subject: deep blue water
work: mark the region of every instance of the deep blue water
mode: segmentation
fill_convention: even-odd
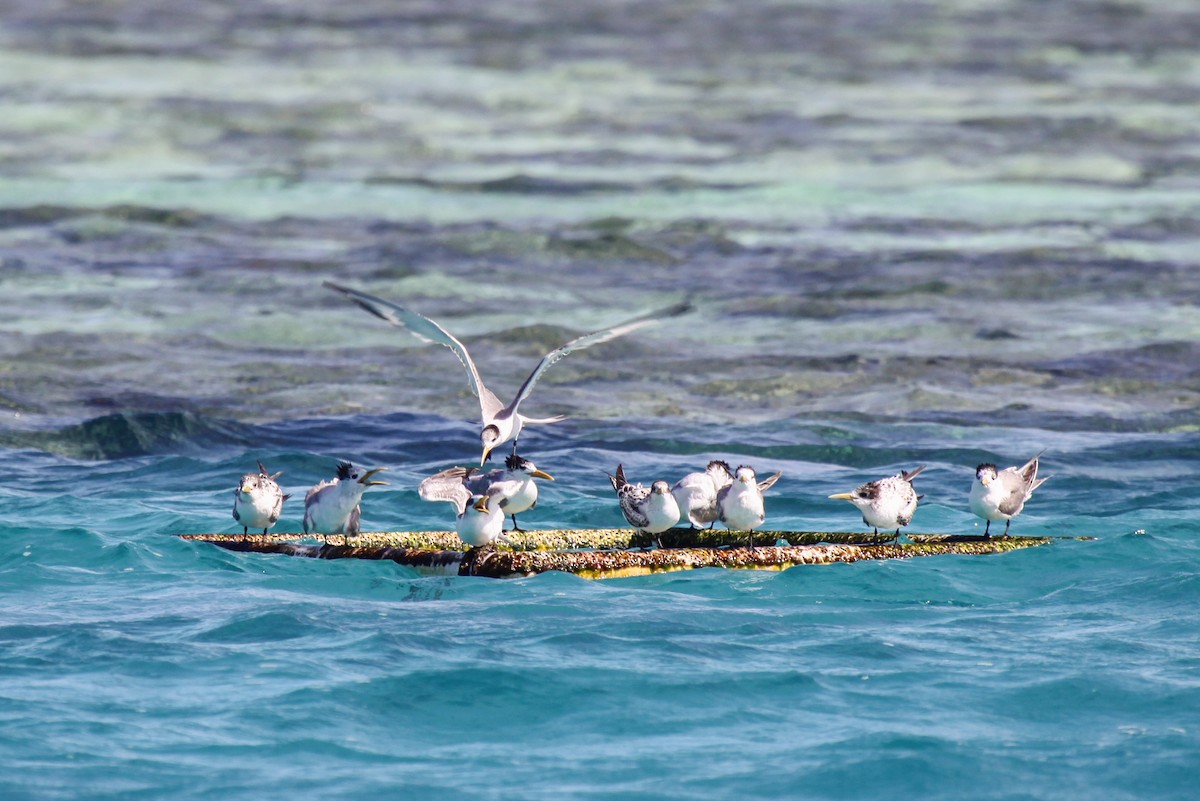
[[[1092,2],[574,2],[560,8],[507,0],[337,4],[319,2],[53,4],[15,0],[0,9],[0,799],[780,799],[1193,800],[1200,768],[1200,470],[1199,228],[1200,16],[1186,2]],[[299,529],[302,493],[344,459],[389,469],[362,507],[366,529],[447,529],[449,507],[417,499],[421,477],[478,455],[474,401],[453,355],[381,324],[320,286],[329,278],[412,304],[466,340],[498,394],[512,393],[539,356],[569,337],[690,296],[697,313],[566,358],[546,373],[525,411],[569,420],[525,433],[521,450],[556,477],[523,526],[620,526],[606,472],[622,462],[633,481],[672,480],[716,457],[784,475],[767,498],[768,527],[863,531],[852,508],[826,496],[925,463],[913,531],[979,533],[966,498],[977,463],[1018,464],[1043,449],[1044,484],[1012,529],[1064,538],[1006,555],[797,567],[785,572],[705,570],[599,582],[558,574],[511,580],[423,576],[391,563],[236,554],[174,534],[236,531],[230,511],[235,483],[260,458],[293,494],[278,529]]]

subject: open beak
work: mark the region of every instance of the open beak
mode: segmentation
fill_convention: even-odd
[[[387,482],[379,481],[374,481],[368,480],[374,475],[387,469],[388,468],[375,468],[364,473],[362,477],[359,479],[359,483],[366,486],[387,485]]]
[[[535,470],[530,473],[531,477],[554,481],[555,479],[550,475],[541,470]]]
[[[482,513],[489,513],[488,502],[488,496],[483,496],[474,504],[473,508]]]
[[[841,493],[828,496],[829,499],[836,499],[840,500],[853,501],[854,497],[852,493]]]

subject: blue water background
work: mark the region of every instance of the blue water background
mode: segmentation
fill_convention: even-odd
[[[13,799],[1079,799],[1194,799],[1200,767],[1200,547],[1198,543],[1200,159],[1200,17],[1185,3],[574,2],[564,9],[524,3],[127,3],[74,8],[17,0],[0,15],[0,799]],[[344,458],[390,470],[362,508],[366,529],[446,529],[449,507],[417,499],[419,478],[478,455],[474,400],[451,353],[390,329],[319,286],[330,278],[409,302],[462,336],[501,395],[512,392],[540,355],[570,336],[688,296],[696,314],[565,359],[540,382],[527,411],[570,419],[526,433],[521,448],[557,478],[522,524],[538,527],[621,525],[605,474],[621,462],[634,480],[674,479],[716,457],[784,475],[766,499],[769,528],[863,531],[853,509],[827,495],[924,463],[915,531],[980,533],[965,501],[977,463],[1018,464],[1043,449],[1045,483],[1013,530],[1074,538],[1010,554],[800,567],[783,572],[702,570],[596,582],[557,573],[511,580],[423,576],[392,563],[230,553],[174,534],[236,531],[229,513],[236,479],[261,459],[293,494],[278,529],[299,529],[302,493]]]

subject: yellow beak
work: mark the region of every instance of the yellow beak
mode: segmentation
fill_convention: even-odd
[[[828,496],[831,499],[836,499],[850,501],[854,501],[854,495],[851,493],[841,493]]]
[[[359,480],[360,483],[366,486],[387,485],[387,482],[379,481],[370,481],[369,479],[374,475],[387,469],[388,468],[378,468],[366,471]]]
[[[243,485],[240,489],[241,494],[251,494],[252,490],[250,487]]]
[[[484,465],[488,459],[493,449],[485,448],[483,451],[480,463],[480,467]]]
[[[552,476],[545,472],[540,470],[535,470],[530,473],[531,477],[543,479],[551,481],[555,480]]]
[[[489,511],[488,504],[489,500],[488,496],[484,496],[472,507],[476,510],[482,513],[488,513]]]

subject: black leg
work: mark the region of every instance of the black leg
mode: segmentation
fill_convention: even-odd
[[[1011,517],[1010,519],[1006,521],[1005,531],[1004,532],[1004,536],[1007,537],[1009,533],[1009,527],[1011,523]]]
[[[513,527],[510,531],[517,532],[522,532],[523,530],[519,528],[515,514],[510,515],[513,523]]]
[[[987,538],[990,538],[990,519],[988,519],[985,528],[985,535],[983,535]]]

